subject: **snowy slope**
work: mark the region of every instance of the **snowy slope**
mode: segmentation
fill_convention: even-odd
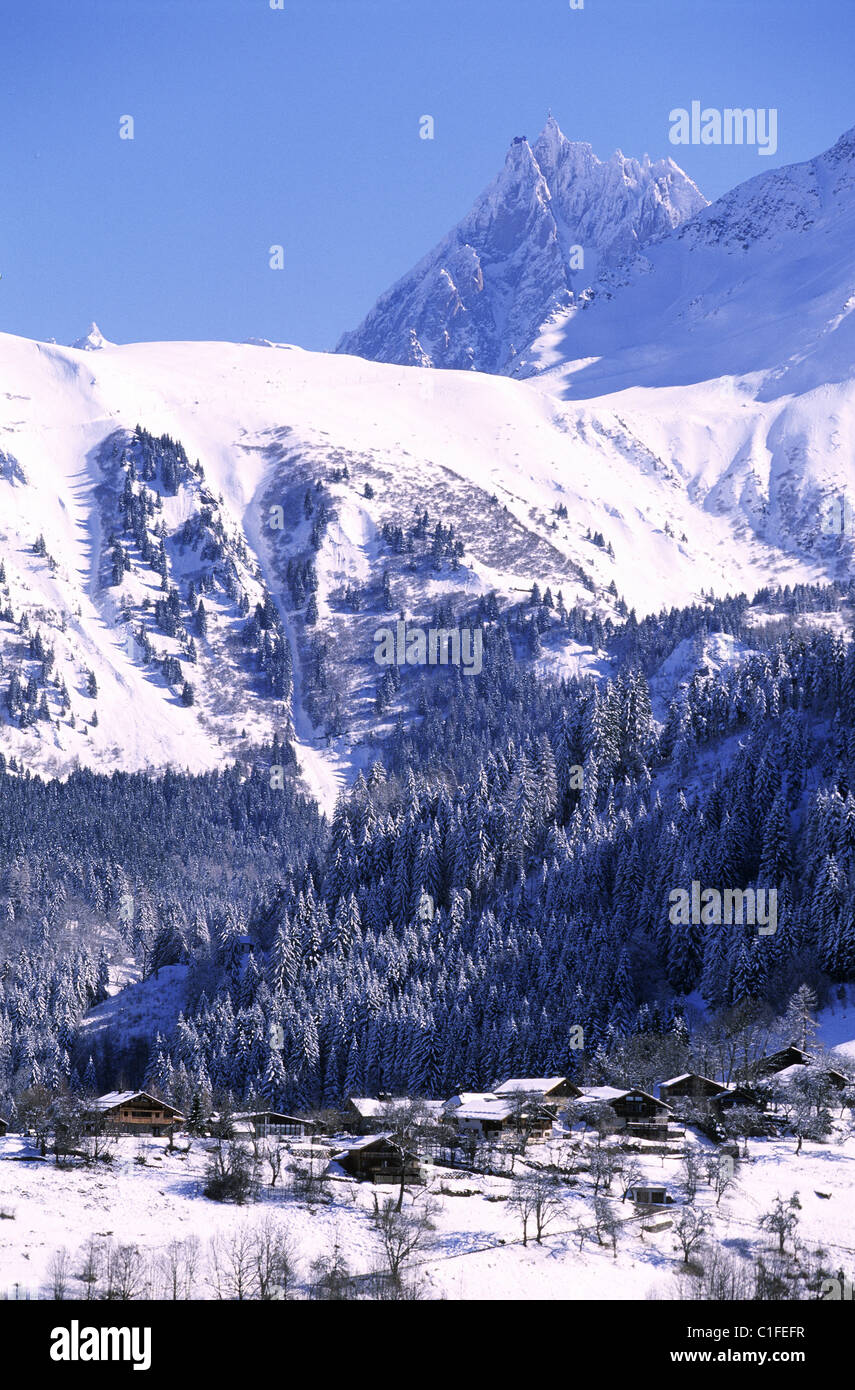
[[[109,542],[134,426],[180,441],[192,466],[174,495],[162,494],[152,515],[164,531],[170,582],[178,587],[184,612],[186,585],[199,574],[199,553],[181,544],[182,528],[207,516],[249,611],[270,594],[294,649],[294,721],[303,768],[326,804],[332,802],[347,771],[354,730],[371,718],[378,671],[373,661],[373,631],[401,609],[427,617],[442,594],[463,602],[493,589],[514,600],[535,581],[563,592],[565,602],[613,612],[612,584],[641,613],[701,596],[823,576],[822,564],[758,540],[743,509],[713,506],[689,481],[685,440],[705,428],[689,399],[675,399],[668,419],[638,393],[631,413],[622,400],[572,405],[546,390],[543,377],[529,383],[471,373],[410,369],[285,347],[202,343],[102,345],[94,352],[0,336],[0,552],[8,579],[0,599],[0,691],[14,672],[39,677],[26,644],[41,629],[69,690],[70,716],[57,709],[55,685],[46,686],[50,716],[24,728],[0,725],[0,747],[36,769],[64,774],[78,761],[101,768],[215,767],[277,733],[289,737],[291,711],[259,690],[240,646],[244,618],[221,587],[205,597],[211,620],[193,666],[182,666],[196,693],[190,709],[144,661],[133,634],[148,624],[158,656],[184,656],[180,643],[159,637],[150,616],[163,594],[160,574],[139,563],[118,589],[109,585]],[[382,536],[384,522],[407,528],[424,509],[433,525],[453,526],[465,549],[458,568],[391,553]],[[709,482],[728,471],[744,425],[737,395],[732,418],[707,421]],[[288,562],[309,557],[317,574],[318,621],[312,629],[288,582]],[[325,641],[329,682],[345,714],[337,723],[311,702],[316,637]],[[305,492],[323,501],[325,520],[313,548]],[[384,569],[391,573],[394,613],[385,612],[378,593]],[[350,585],[361,589],[363,607],[355,613],[341,597]],[[601,530],[615,556],[585,539],[587,530]],[[97,678],[97,699],[87,695],[88,672]],[[42,535],[47,556],[32,552]],[[270,525],[278,506],[285,523]]]
[[[832,148],[808,162],[766,172],[742,184],[612,270],[605,271],[588,295],[540,333],[516,373],[558,365],[574,396],[588,398],[632,386],[664,388],[712,380],[760,376],[757,393],[764,399],[799,394],[851,379],[855,349],[855,238],[855,128],[843,134]]]
[[[850,130],[827,152],[806,163],[758,175],[599,279],[591,292],[544,327],[517,363],[516,374],[542,373],[543,388],[550,396],[609,405],[654,451],[672,459],[690,495],[709,510],[741,513],[754,533],[773,544],[810,549],[848,574],[852,558],[851,512],[843,534],[826,535],[823,529],[843,500],[851,507],[855,475],[855,130]]]
[[[276,1189],[263,1184],[258,1201],[246,1207],[209,1201],[202,1195],[210,1141],[179,1138],[174,1153],[167,1152],[165,1141],[141,1136],[118,1138],[112,1164],[65,1169],[35,1158],[32,1142],[12,1133],[0,1141],[0,1211],[13,1218],[0,1222],[0,1297],[40,1297],[50,1286],[50,1260],[60,1246],[70,1251],[68,1298],[87,1296],[77,1274],[83,1263],[81,1251],[91,1239],[137,1244],[145,1258],[162,1255],[170,1241],[198,1240],[200,1247],[191,1298],[213,1298],[210,1239],[255,1229],[270,1216],[292,1237],[296,1270],[295,1297],[306,1297],[312,1261],[338,1244],[354,1275],[366,1275],[381,1266],[382,1250],[371,1216],[376,1187],[342,1178],[328,1183],[328,1199],[304,1200],[291,1189],[294,1169],[307,1166],[306,1145],[288,1155]],[[560,1203],[541,1242],[522,1243],[520,1221],[511,1203],[512,1179],[438,1168],[430,1169],[427,1189],[408,1189],[406,1210],[430,1200],[434,1230],[429,1247],[416,1252],[409,1273],[425,1299],[482,1300],[581,1300],[672,1299],[683,1259],[672,1228],[642,1234],[640,1217],[612,1186],[607,1200],[620,1223],[615,1253],[607,1240],[598,1245],[594,1231],[592,1181],[586,1166],[594,1140],[587,1139],[578,1177],[559,1187]],[[810,1251],[824,1250],[826,1267],[852,1276],[855,1253],[855,1140],[847,1124],[839,1122],[829,1144],[806,1142],[798,1155],[792,1138],[749,1140],[749,1157],[739,1164],[736,1182],[717,1207],[712,1189],[701,1181],[695,1204],[711,1220],[711,1243],[748,1262],[773,1248],[777,1240],[758,1224],[777,1196],[800,1195],[799,1241]],[[682,1144],[667,1156],[642,1155],[644,1178],[678,1192]],[[524,1174],[530,1161],[539,1164],[571,1159],[566,1139],[531,1146],[514,1171]],[[317,1146],[316,1171],[322,1171],[341,1139]],[[685,1144],[701,1157],[715,1151],[690,1131]],[[678,1202],[664,1214],[673,1223],[682,1209]]]

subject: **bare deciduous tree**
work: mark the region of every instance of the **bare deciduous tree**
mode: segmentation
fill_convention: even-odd
[[[679,1245],[683,1253],[683,1264],[688,1264],[693,1251],[702,1243],[711,1226],[711,1221],[708,1213],[686,1205],[682,1210],[675,1224],[674,1229]]]
[[[270,1171],[270,1187],[274,1188],[281,1174],[286,1151],[284,1146],[279,1139],[269,1139],[264,1142],[261,1152],[261,1157]]]
[[[200,1256],[199,1240],[191,1236],[184,1240],[173,1240],[160,1252],[156,1262],[161,1288],[161,1298],[172,1301],[186,1301],[195,1298],[195,1288]]]
[[[66,1247],[60,1247],[52,1256],[48,1266],[48,1277],[50,1292],[50,1296],[53,1301],[64,1301],[68,1290],[70,1275],[70,1268],[69,1253]]]
[[[781,1255],[784,1251],[786,1239],[794,1235],[800,1219],[797,1213],[802,1209],[797,1193],[793,1193],[791,1197],[786,1202],[779,1194],[775,1199],[772,1209],[761,1217],[759,1224],[762,1229],[769,1231],[778,1237],[778,1250]]]
[[[706,1163],[705,1172],[706,1178],[716,1194],[716,1207],[720,1204],[722,1196],[735,1184],[735,1161],[730,1155],[722,1154],[714,1154],[709,1157]]]
[[[115,1243],[111,1240],[106,1243],[104,1250],[104,1299],[111,1301],[130,1301],[144,1297],[148,1291],[149,1280],[146,1257],[137,1245],[130,1243]]]
[[[295,1247],[289,1231],[282,1219],[268,1215],[253,1229],[256,1297],[263,1301],[287,1299],[296,1279],[296,1264]]]
[[[209,1281],[216,1300],[245,1301],[257,1297],[257,1272],[254,1236],[246,1223],[227,1234],[217,1234],[209,1240]]]
[[[617,1257],[617,1241],[620,1228],[620,1222],[612,1202],[604,1196],[600,1195],[594,1197],[594,1230],[598,1244],[602,1245],[607,1243],[602,1236],[606,1236],[612,1245],[613,1257]]]
[[[689,1147],[684,1154],[681,1165],[679,1184],[686,1203],[691,1204],[695,1198],[702,1174],[702,1164],[700,1154],[695,1150]]]
[[[373,1220],[380,1239],[386,1268],[393,1284],[400,1285],[407,1266],[415,1254],[429,1245],[434,1230],[433,1209],[426,1203],[410,1208],[406,1211],[399,1210],[394,1199],[388,1198],[379,1204],[375,1196]]]

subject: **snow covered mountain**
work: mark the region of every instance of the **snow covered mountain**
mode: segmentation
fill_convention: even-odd
[[[586,612],[615,617],[624,602],[640,615],[718,595],[851,573],[855,487],[855,130],[807,164],[764,174],[687,219],[701,197],[672,165],[600,164],[550,123],[537,145],[514,144],[505,174],[470,219],[481,249],[454,240],[460,256],[474,255],[503,312],[453,316],[446,355],[493,366],[548,304],[552,319],[536,332],[513,373],[439,371],[263,342],[111,345],[94,325],[74,349],[0,335],[0,748],[34,769],[63,774],[77,762],[103,768],[215,767],[277,737],[293,743],[303,774],[327,806],[382,724],[373,633],[402,614],[429,623],[441,605],[463,614],[481,599],[515,604],[534,584]],[[568,306],[567,250],[572,234],[597,245],[601,265],[636,244],[639,248]],[[538,670],[603,670],[602,654],[566,641],[536,654]],[[400,326],[433,275],[430,259],[387,311]]]
[[[590,611],[613,615],[620,595],[641,614],[715,592],[753,591],[765,583],[820,579],[828,570],[809,554],[766,544],[753,534],[741,509],[711,508],[685,484],[680,400],[675,397],[670,420],[612,403],[572,404],[545,390],[545,381],[399,367],[293,348],[210,343],[107,345],[92,353],[0,334],[0,749],[32,768],[60,775],[78,763],[103,768],[216,767],[275,737],[292,737],[305,776],[326,806],[334,799],[359,738],[377,727],[374,631],[402,611],[427,620],[443,600],[461,610],[491,592],[515,602],[535,583]],[[596,653],[562,654],[562,669],[586,667]],[[731,403],[737,420],[745,414],[738,396]]]
[[[552,115],[533,147],[523,136],[513,140],[502,172],[479,198],[469,214],[432,252],[380,299],[359,328],[341,338],[337,351],[390,363],[499,372],[512,367],[517,353],[551,315],[571,305],[602,269],[616,264],[640,246],[681,224],[707,203],[696,187],[671,159],[637,161],[617,153],[602,163],[588,144],[568,141]]]
[[[92,351],[97,351],[104,347],[109,345],[100,330],[96,323],[92,321],[89,326],[88,332],[70,345],[79,350]]]
[[[516,376],[558,365],[576,398],[598,396],[627,386],[668,387],[718,379],[763,375],[758,389],[767,399],[804,392],[852,378],[855,361],[855,127],[826,152],[804,163],[766,172],[742,184],[621,264],[604,270],[590,291],[538,332],[515,366]]]
[[[742,185],[599,279],[591,292],[540,330],[529,350],[520,354],[515,375],[542,373],[542,388],[551,396],[610,405],[651,449],[671,457],[690,494],[708,510],[740,513],[756,536],[783,547],[806,549],[830,562],[840,576],[850,572],[853,553],[852,506],[855,482],[855,128],[822,155],[804,163],[764,173]]]

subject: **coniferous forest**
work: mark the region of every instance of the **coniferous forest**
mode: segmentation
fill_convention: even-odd
[[[536,678],[519,649],[522,630],[539,621],[539,596],[487,624],[483,673],[473,678],[451,667],[419,674],[415,714],[366,751],[365,768],[328,823],[298,789],[286,746],[279,743],[222,772],[202,776],[74,773],[65,782],[40,780],[12,762],[0,771],[0,1111],[14,1113],[16,1098],[35,1085],[75,1091],[144,1085],[184,1108],[219,1097],[302,1110],[339,1106],[346,1095],[403,1092],[431,1097],[490,1087],[503,1075],[568,1075],[590,1083],[637,1084],[666,1066],[674,1074],[702,1056],[711,1017],[777,1015],[802,983],[823,998],[855,973],[855,645],[826,629],[800,626],[800,616],[818,607],[846,612],[848,589],[834,586],[759,594],[754,602],[777,619],[749,630],[754,653],[718,672],[699,667],[655,721],[647,675],[678,640],[702,638],[709,625],[749,638],[747,599],[677,611],[598,634],[613,658],[613,674],[603,682]],[[179,997],[174,1028],[142,1039],[109,1031],[88,1044],[81,1016],[105,997],[110,968],[122,959],[156,981],[166,966]],[[765,936],[749,925],[671,924],[668,895],[695,882],[778,890],[777,931]],[[584,614],[563,619],[583,639]]]

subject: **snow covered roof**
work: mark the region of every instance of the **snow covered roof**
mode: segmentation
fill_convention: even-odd
[[[377,1118],[391,1105],[403,1105],[408,1103],[408,1097],[388,1097],[383,1099],[367,1097],[348,1097],[349,1103],[359,1114],[363,1118]]]
[[[595,1087],[584,1087],[580,1088],[582,1092],[581,1099],[608,1101],[624,1097],[631,1093],[627,1090],[615,1088],[610,1086],[597,1086]]]
[[[250,1112],[236,1112],[233,1117],[234,1121],[241,1120],[255,1120],[265,1117],[269,1117],[275,1122],[282,1121],[307,1125],[313,1124],[313,1122],[290,1115],[285,1114],[271,1110],[258,1110]]]
[[[513,1103],[507,1100],[501,1100],[497,1097],[490,1101],[475,1102],[462,1105],[455,1110],[455,1119],[501,1120],[508,1118],[513,1112],[514,1108]]]
[[[621,1089],[608,1086],[598,1086],[580,1088],[582,1092],[581,1100],[595,1100],[608,1102],[630,1096],[641,1096],[650,1101],[663,1110],[671,1110],[670,1106],[665,1102],[638,1087],[633,1087],[625,1089]]]
[[[339,1161],[347,1156],[350,1152],[366,1149],[378,1144],[383,1141],[388,1141],[391,1136],[387,1131],[383,1133],[375,1134],[361,1137],[348,1144],[346,1148],[333,1155],[330,1161],[335,1162]]]
[[[171,1111],[176,1114],[180,1113],[166,1102],[150,1094],[143,1091],[126,1090],[106,1093],[91,1102],[91,1108],[98,1110],[108,1110],[138,1100],[146,1100],[157,1106]]]
[[[499,1095],[511,1093],[537,1093],[544,1094],[554,1089],[563,1083],[566,1079],[563,1075],[543,1078],[510,1078],[497,1087],[495,1093]]]
[[[677,1084],[689,1081],[699,1081],[716,1086],[720,1086],[723,1090],[727,1088],[725,1084],[714,1079],[698,1073],[684,1073],[659,1083],[659,1089],[671,1087]]]
[[[782,1069],[766,1080],[771,1083],[787,1082],[806,1074],[810,1069],[806,1064],[800,1063],[794,1063]]]
[[[498,1100],[498,1096],[493,1092],[462,1092],[450,1098],[446,1103],[444,1107],[446,1110],[459,1108],[460,1106]]]

